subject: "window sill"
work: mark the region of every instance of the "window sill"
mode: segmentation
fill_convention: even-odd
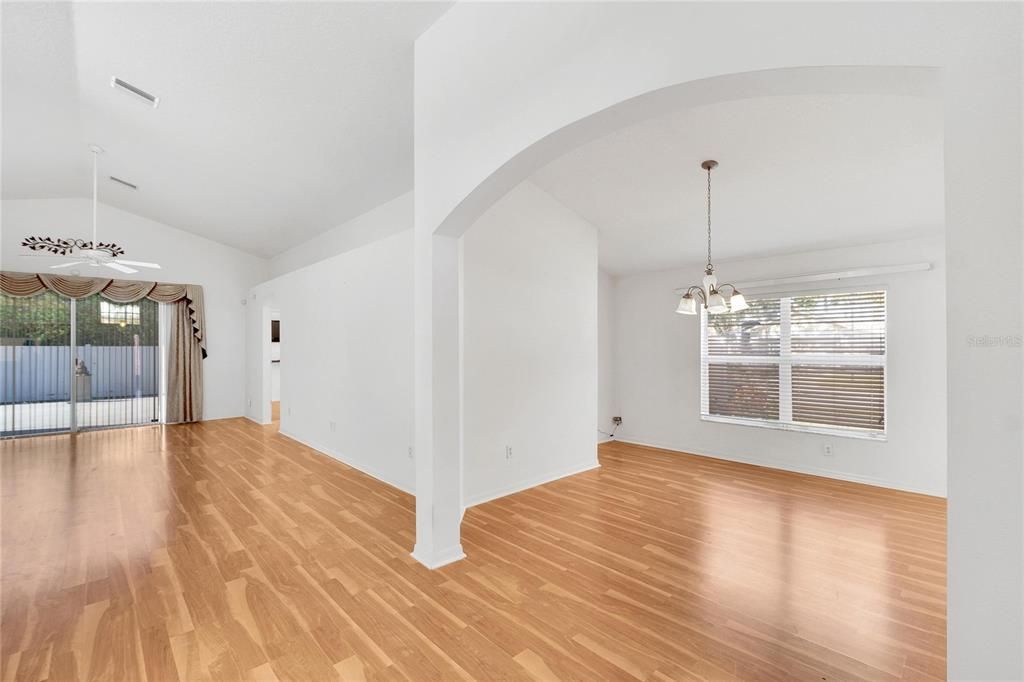
[[[702,421],[744,426],[805,433],[880,442],[888,442],[887,433],[883,432],[879,433],[842,428],[833,428],[801,424],[790,424],[763,420],[709,415],[701,415]]]

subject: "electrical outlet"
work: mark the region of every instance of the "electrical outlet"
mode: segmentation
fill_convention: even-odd
[[[618,425],[616,426],[621,425],[623,420],[621,416],[613,416],[612,419],[613,424]]]
[[[329,423],[329,427],[331,432],[335,432],[336,430],[336,422],[332,419]]]
[[[288,408],[287,409],[287,415],[290,416],[292,415],[292,411],[290,407]]]
[[[505,452],[506,460],[510,460],[512,457],[512,450],[511,446],[507,445],[506,444]]]
[[[414,456],[414,451],[412,446],[408,446],[408,458],[413,460]]]
[[[253,404],[251,399],[250,398],[247,402],[247,405],[250,409],[252,407],[252,403]]]
[[[832,457],[835,453],[834,451],[834,447],[832,443],[826,443],[823,447],[823,452],[824,456],[828,457]]]

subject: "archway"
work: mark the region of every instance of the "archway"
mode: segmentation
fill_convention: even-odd
[[[741,5],[698,3],[503,6],[499,8],[464,3],[454,6],[417,40],[415,98],[417,273],[417,531],[438,521],[456,528],[458,516],[433,507],[452,492],[437,484],[448,467],[458,472],[457,438],[434,436],[450,427],[442,415],[457,414],[457,391],[433,393],[436,386],[457,385],[457,363],[432,361],[446,355],[433,327],[457,326],[457,303],[433,298],[434,251],[444,251],[445,234],[458,234],[511,180],[498,183],[498,171],[526,176],[530,149],[559,131],[645,93],[724,74],[813,65],[925,65],[941,70],[944,128],[947,295],[949,542],[949,677],[1018,678],[1022,670],[1022,582],[1024,547],[1021,461],[1024,363],[1019,343],[982,348],[975,340],[980,337],[1020,339],[1023,292],[1019,280],[1024,253],[1021,230],[1021,9],[1019,5],[972,6],[929,3],[878,5]],[[999,281],[1000,296],[978,298],[977,284]],[[441,557],[434,540],[421,532],[423,557]],[[458,545],[457,532],[443,539]]]
[[[437,567],[464,557],[458,536],[463,510],[461,434],[461,363],[459,343],[460,308],[459,299],[458,238],[493,204],[543,166],[576,147],[633,124],[682,109],[733,100],[785,95],[828,94],[893,94],[940,99],[939,70],[921,67],[800,67],[726,75],[671,85],[631,98],[553,131],[517,154],[484,179],[431,232],[425,224],[416,224],[416,289],[417,369],[416,387],[417,545],[413,555],[427,566]]]

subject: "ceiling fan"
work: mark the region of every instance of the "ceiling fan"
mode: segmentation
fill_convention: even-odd
[[[33,251],[43,251],[47,253],[22,254],[23,257],[46,257],[69,256],[74,259],[68,262],[48,266],[52,269],[60,269],[73,267],[77,265],[88,265],[94,267],[106,267],[125,274],[132,274],[140,271],[134,268],[148,268],[159,269],[161,265],[154,263],[119,259],[125,250],[113,242],[102,243],[97,240],[98,179],[98,155],[104,152],[102,148],[92,144],[90,148],[93,154],[93,232],[91,241],[75,238],[57,238],[28,236],[22,241],[22,245]]]

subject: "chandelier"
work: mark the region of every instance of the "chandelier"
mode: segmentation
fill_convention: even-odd
[[[680,314],[695,315],[698,311],[697,305],[698,300],[707,312],[714,314],[730,312],[738,312],[749,307],[742,293],[732,284],[719,284],[714,272],[711,254],[711,172],[719,163],[714,160],[706,160],[701,163],[701,168],[707,172],[707,263],[702,284],[688,287],[682,297],[676,310]],[[731,291],[727,299],[722,292],[727,289]]]

